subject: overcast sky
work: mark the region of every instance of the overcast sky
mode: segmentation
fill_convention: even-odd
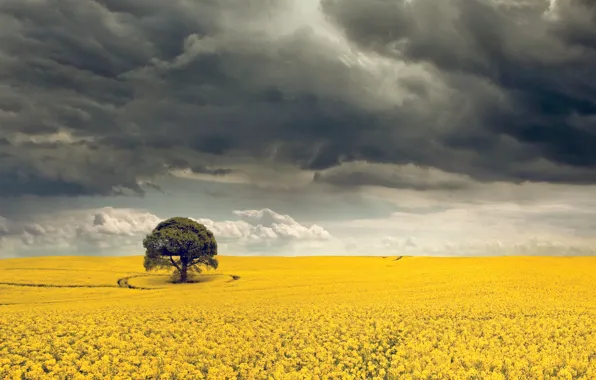
[[[160,220],[174,216],[193,217],[213,230],[223,255],[393,255],[596,254],[596,2],[590,0],[4,0],[0,1],[0,257],[59,254],[106,255],[143,254],[141,240]]]

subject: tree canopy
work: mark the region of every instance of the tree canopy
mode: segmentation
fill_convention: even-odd
[[[203,225],[191,219],[183,217],[174,217],[161,222],[143,239],[143,245],[146,249],[144,263],[145,270],[176,268],[175,269],[181,283],[188,282],[188,271],[201,272],[202,268],[218,268],[218,261],[215,257],[217,253],[217,243],[212,232]]]

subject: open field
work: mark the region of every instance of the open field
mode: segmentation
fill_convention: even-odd
[[[109,258],[49,257],[48,258],[0,260],[0,378],[32,379],[69,378],[123,379],[226,378],[260,379],[265,378],[411,378],[440,379],[596,378],[596,257],[554,258],[524,257],[488,258],[405,258],[396,261],[394,257],[220,257],[220,270],[206,272],[200,283],[180,285],[167,284],[168,276],[162,273],[147,275],[142,269],[142,257]]]

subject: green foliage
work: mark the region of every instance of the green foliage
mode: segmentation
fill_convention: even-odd
[[[147,271],[157,269],[166,269],[174,267],[181,282],[187,282],[188,276],[188,270],[200,272],[202,267],[213,268],[218,268],[217,254],[217,243],[213,234],[203,225],[188,218],[180,217],[174,217],[159,223],[155,228],[142,242],[146,250],[144,261],[144,266]]]

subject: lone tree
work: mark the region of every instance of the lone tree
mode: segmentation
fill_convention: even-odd
[[[212,232],[203,225],[188,218],[180,217],[174,217],[161,222],[153,230],[142,242],[146,250],[144,264],[146,270],[175,268],[176,274],[179,278],[179,282],[184,283],[188,282],[188,270],[200,273],[203,267],[216,269],[219,261],[213,256],[217,255],[217,243]]]

